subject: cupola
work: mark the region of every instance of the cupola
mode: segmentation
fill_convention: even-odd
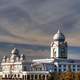
[[[62,32],[61,33],[59,29],[58,32],[53,36],[53,40],[56,41],[64,41],[65,39],[65,37]]]

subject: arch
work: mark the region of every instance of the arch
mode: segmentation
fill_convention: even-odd
[[[39,74],[39,79],[41,80],[41,74]]]
[[[8,78],[11,78],[11,74],[8,74]]]
[[[16,78],[16,74],[15,73],[14,78]]]
[[[25,65],[23,69],[25,72],[27,69]]]
[[[42,80],[45,80],[45,75],[42,75]]]
[[[5,78],[7,78],[7,75],[5,73]]]
[[[35,75],[35,80],[37,80],[37,75]]]
[[[22,79],[24,80],[24,75],[22,75]]]
[[[18,79],[20,77],[19,73],[18,75]]]
[[[30,75],[27,75],[27,80],[30,80]]]

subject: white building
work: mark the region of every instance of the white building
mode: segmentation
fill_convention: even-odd
[[[43,78],[43,80],[47,80],[48,74],[51,72],[64,72],[69,71],[76,72],[80,71],[80,60],[68,59],[67,56],[68,55],[67,52],[67,47],[68,49],[67,43],[65,39],[65,37],[58,29],[58,31],[53,37],[53,41],[51,43],[51,52],[50,56],[51,55],[50,59],[40,59],[32,60],[31,62],[27,62],[25,56],[22,54],[20,55],[18,50],[15,47],[11,52],[11,53],[8,57],[6,56],[3,57],[1,64],[2,72],[1,70],[0,74],[2,77],[2,78],[7,80],[8,78],[8,80],[14,78],[12,79],[16,78],[24,80],[37,80]]]

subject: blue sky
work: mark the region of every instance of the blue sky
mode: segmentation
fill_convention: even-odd
[[[13,48],[8,47],[10,48],[5,47],[6,45],[13,44],[15,44],[15,43],[19,45],[21,44],[21,46],[25,44],[33,45],[44,46],[49,46],[53,36],[57,31],[59,27],[60,24],[62,24],[61,28],[60,28],[61,30],[65,35],[69,45],[71,48],[69,50],[69,55],[71,55],[71,57],[78,58],[79,58],[80,52],[79,48],[80,46],[80,12],[80,8],[79,10],[80,4],[80,0],[0,0],[0,43],[8,43],[8,44],[4,44],[5,46],[4,47],[1,47],[0,46],[1,50],[0,56],[1,54],[1,57],[3,52],[5,54],[4,50],[7,51],[6,53],[8,53],[9,50]],[[37,51],[33,49],[30,48],[29,50],[31,50],[31,56],[35,55],[36,52],[36,55],[42,57],[38,54],[41,53],[42,53],[42,56],[46,57],[48,56],[50,51],[46,49],[44,51],[40,49],[39,52],[37,49]],[[23,49],[23,53],[28,54],[28,52],[24,50]],[[46,53],[47,55],[47,56],[43,54]],[[26,47],[25,49],[28,50]],[[20,49],[19,46],[18,48]],[[24,46],[22,47],[24,48]]]

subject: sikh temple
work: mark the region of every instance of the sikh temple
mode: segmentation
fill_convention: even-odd
[[[80,72],[80,60],[74,59],[68,59],[68,45],[64,35],[59,29],[58,31],[55,35],[54,33],[53,40],[51,43],[50,48],[51,49],[50,52],[50,58],[48,59],[36,59],[31,61],[27,61],[26,58],[26,56],[22,54],[19,54],[19,50],[15,48],[14,48],[8,56],[4,56],[2,59],[1,64],[1,69],[0,76],[2,76],[2,79],[5,80],[17,79],[24,80],[37,80],[43,78],[43,80],[47,80],[47,79],[49,75],[49,73],[54,72],[65,72],[69,71],[76,72]]]

